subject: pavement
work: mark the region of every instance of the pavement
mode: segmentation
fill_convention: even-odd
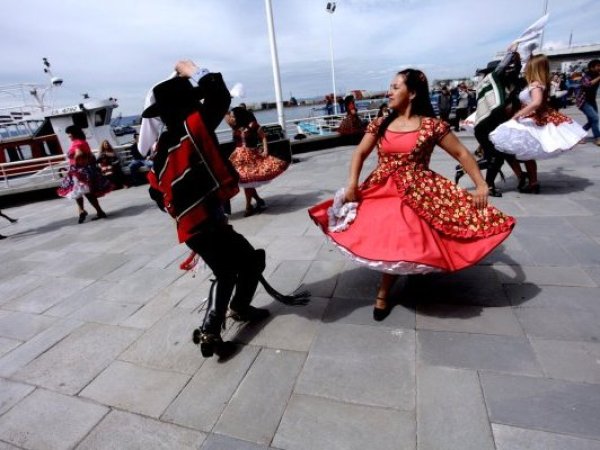
[[[309,219],[306,210],[345,184],[352,147],[341,147],[301,155],[285,175],[259,190],[270,207],[260,215],[244,218],[242,196],[234,198],[231,224],[257,247],[267,249],[266,277],[278,289],[289,293],[301,286],[312,291],[312,302],[304,308],[284,307],[259,290],[253,304],[269,308],[272,317],[251,327],[228,323],[226,337],[240,343],[239,351],[231,360],[203,359],[190,334],[202,319],[199,308],[208,291],[210,273],[201,269],[194,278],[177,267],[189,251],[177,242],[172,220],[153,205],[144,186],[117,191],[100,200],[110,218],[78,225],[74,202],[54,198],[2,210],[20,221],[12,226],[0,218],[0,233],[8,236],[0,245],[0,449],[270,449],[499,449],[600,450],[600,148],[590,142],[559,158],[539,163],[540,195],[519,194],[515,177],[505,169],[504,197],[490,200],[519,221],[510,238],[478,266],[453,274],[402,277],[392,292],[398,304],[385,322],[375,323],[370,316],[379,274],[352,264],[333,248]],[[432,168],[452,179],[456,162],[438,148],[432,159]],[[462,140],[472,151],[476,144],[472,137],[460,132]],[[375,165],[375,155],[370,155],[363,174]],[[471,186],[467,176],[460,185]]]

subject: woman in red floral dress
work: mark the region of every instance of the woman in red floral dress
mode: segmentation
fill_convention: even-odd
[[[256,188],[269,182],[284,172],[287,168],[289,163],[268,154],[268,149],[266,136],[253,114],[243,107],[236,107],[226,116],[226,120],[233,130],[233,137],[235,148],[229,159],[238,173],[240,178],[239,186],[243,188],[246,199],[245,217],[249,216],[265,208],[267,203],[258,195]],[[256,209],[252,204],[253,198],[256,202]],[[258,146],[262,144],[262,149]]]
[[[412,274],[438,271],[453,272],[476,264],[507,238],[516,221],[488,204],[488,188],[473,157],[450,130],[447,123],[436,119],[430,101],[427,79],[421,71],[408,69],[399,72],[392,82],[388,95],[391,113],[388,117],[375,119],[368,127],[365,136],[353,154],[348,185],[344,192],[336,194],[336,202],[329,200],[311,208],[308,213],[335,245],[352,259],[370,268],[383,272],[376,299],[373,315],[375,320],[382,320],[390,313],[392,305],[388,300],[389,291],[398,274]],[[439,145],[462,165],[475,184],[475,190],[470,193],[428,168],[434,145]],[[378,146],[378,166],[359,187],[358,182],[365,158]]]

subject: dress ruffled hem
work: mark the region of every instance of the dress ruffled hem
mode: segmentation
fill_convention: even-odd
[[[385,273],[400,275],[421,274],[445,272],[443,269],[436,267],[414,262],[406,261],[402,261],[392,262],[371,260],[357,256],[347,249],[340,245],[333,239],[327,235],[326,236],[331,243],[348,258],[357,263],[370,269]]]
[[[511,120],[500,125],[490,134],[490,139],[498,150],[515,156],[520,160],[537,160],[553,158],[573,149],[581,139],[587,135],[586,131],[574,121],[557,124],[551,123],[541,126],[537,125],[534,118],[526,118],[519,120]]]

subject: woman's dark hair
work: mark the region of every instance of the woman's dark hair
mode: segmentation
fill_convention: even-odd
[[[74,137],[73,138],[85,140],[86,138],[85,134],[82,129],[74,125],[71,125],[67,127],[66,126],[65,133],[70,134]]]
[[[250,111],[243,107],[239,107],[232,108],[231,112],[235,119],[235,124],[236,128],[241,127],[248,127],[250,123],[256,121],[254,114]]]
[[[422,71],[414,69],[406,69],[397,73],[397,75],[403,75],[405,83],[409,91],[416,95],[411,101],[411,114],[427,117],[436,117],[430,98],[428,82],[427,78]],[[392,121],[398,117],[398,111],[392,110],[388,116],[384,120],[378,130],[378,137],[383,137],[387,128]]]

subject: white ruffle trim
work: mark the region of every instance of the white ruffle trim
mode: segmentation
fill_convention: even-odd
[[[394,262],[376,261],[363,258],[357,256],[345,248],[336,243],[331,237],[327,236],[330,242],[346,256],[355,262],[370,269],[385,273],[402,275],[415,274],[424,274],[438,272],[445,272],[441,268],[435,267],[413,262],[403,261]]]
[[[489,136],[496,148],[502,152],[514,155],[521,160],[533,160],[553,158],[575,147],[578,142],[588,134],[577,122],[563,123],[557,126],[551,123],[543,126],[537,126],[531,118],[517,120],[512,119],[498,126]]]
[[[334,194],[333,205],[327,210],[328,218],[328,230],[331,232],[340,232],[346,230],[355,219],[356,217],[358,202],[350,202],[344,203],[345,193],[345,188],[341,188]]]

